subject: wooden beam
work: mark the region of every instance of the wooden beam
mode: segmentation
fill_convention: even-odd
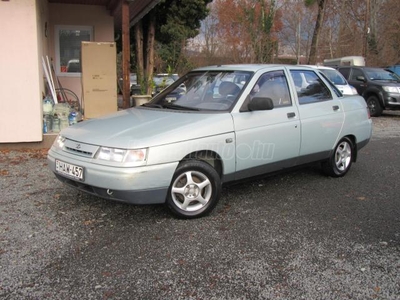
[[[116,13],[118,9],[121,9],[121,4],[126,0],[110,0],[110,1],[107,6],[107,8],[110,12],[110,15],[115,17]]]
[[[123,0],[122,5],[122,62],[123,84],[123,108],[130,108],[130,32],[130,22],[129,3],[125,0]]]

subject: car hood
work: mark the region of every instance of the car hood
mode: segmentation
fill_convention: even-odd
[[[353,92],[352,86],[348,85],[343,85],[335,84],[336,87],[340,90],[343,95],[355,95],[358,93]]]
[[[400,82],[399,81],[383,80],[371,80],[373,84],[383,86],[391,86],[398,87],[400,86]]]
[[[84,121],[64,129],[61,133],[64,137],[78,142],[96,145],[127,149],[149,147],[172,143],[225,133],[233,131],[233,122],[230,113],[208,113],[164,110],[140,108],[131,108],[104,117]]]

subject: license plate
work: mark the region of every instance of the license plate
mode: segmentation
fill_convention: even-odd
[[[56,165],[56,172],[65,176],[82,181],[84,180],[84,172],[83,167],[78,166],[61,161],[57,160],[55,161]]]

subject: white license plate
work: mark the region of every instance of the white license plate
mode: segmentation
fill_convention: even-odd
[[[56,167],[56,172],[63,175],[82,181],[84,180],[84,172],[83,167],[78,166],[67,163],[62,161],[57,160],[55,161]]]

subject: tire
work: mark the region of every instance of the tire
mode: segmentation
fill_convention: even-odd
[[[181,163],[178,167],[172,179],[167,198],[167,204],[169,208],[177,217],[187,219],[202,217],[210,212],[216,205],[219,199],[221,190],[221,182],[219,174],[217,172],[212,166],[205,162],[197,160],[189,160]]]
[[[325,174],[329,176],[336,177],[341,177],[345,175],[349,170],[352,164],[353,159],[355,152],[353,142],[348,138],[345,137],[339,141],[334,150],[330,158],[326,161],[322,163],[322,168]]]
[[[379,99],[375,96],[374,95],[369,97],[368,98],[366,102],[370,112],[370,115],[373,117],[379,117],[382,113],[383,110],[379,102]]]

